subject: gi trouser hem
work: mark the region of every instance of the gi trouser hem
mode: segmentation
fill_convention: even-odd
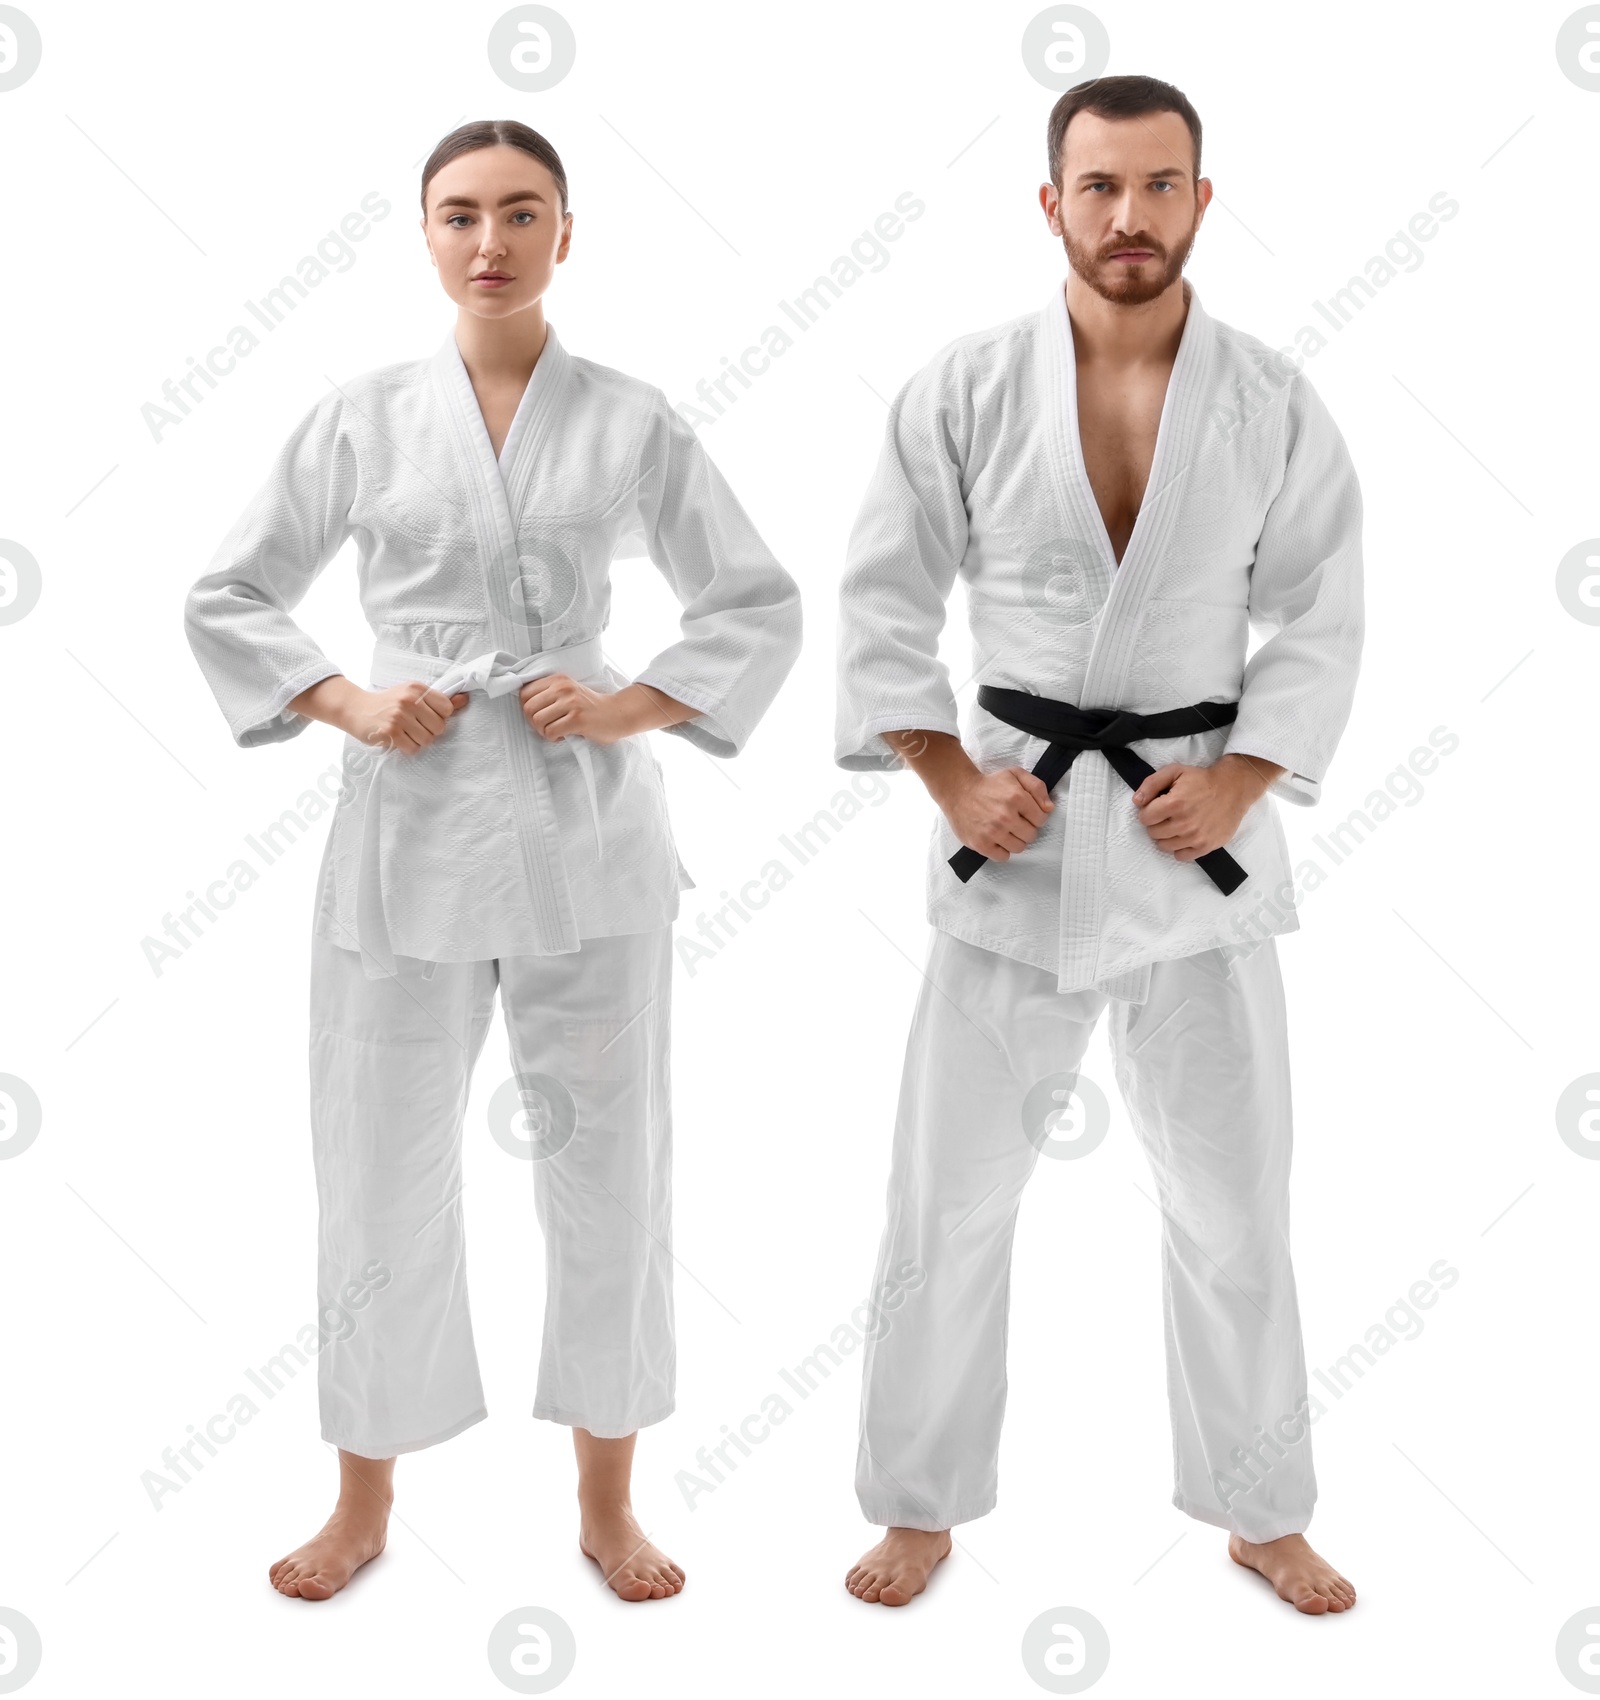
[[[1281,1446],[1271,1422],[1299,1418],[1307,1402],[1304,1355],[1289,1244],[1289,1173],[1293,1138],[1282,978],[1271,943],[1233,963],[1217,950],[1152,964],[1147,999],[1139,1004],[1095,988],[1061,994],[1052,973],[936,931],[907,1046],[874,1292],[909,1281],[907,1301],[864,1347],[856,1497],[873,1523],[934,1530],[987,1513],[996,1504],[998,1452],[1006,1398],[1011,1249],[1020,1199],[1060,1105],[1069,1102],[1092,1031],[1106,1015],[1117,1084],[1155,1178],[1161,1216],[1168,1403],[1173,1435],[1173,1504],[1184,1513],[1258,1543],[1305,1530],[1317,1497],[1308,1432]]]
[[[572,1427],[581,1427],[597,1439],[623,1439],[641,1428],[651,1426],[664,1420],[675,1412],[675,1400],[670,1400],[639,1416],[612,1422],[600,1422],[575,1411],[555,1406],[542,1401],[536,1402],[532,1412],[534,1418]]]
[[[888,1528],[898,1527],[930,1532],[941,1532],[959,1524],[979,1519],[993,1511],[997,1503],[997,1493],[990,1493],[986,1498],[956,1505],[946,1514],[931,1512],[925,1506],[909,1511],[904,1503],[858,1496],[858,1501],[868,1523]]]
[[[311,1125],[319,1197],[318,1292],[329,1337],[317,1360],[323,1438],[362,1457],[384,1458],[438,1444],[487,1414],[468,1307],[461,1146],[471,1079],[499,992],[514,1073],[489,1099],[490,1131],[503,1149],[501,1183],[529,1185],[544,1244],[545,1304],[532,1415],[618,1439],[673,1412],[676,1359],[672,1313],[670,1046],[671,928],[589,939],[578,954],[431,964],[405,957],[393,977],[368,980],[358,953],[313,938],[311,1034]]]
[[[1310,1511],[1301,1515],[1282,1517],[1250,1526],[1241,1526],[1241,1520],[1219,1512],[1214,1508],[1197,1505],[1176,1492],[1171,1500],[1175,1507],[1192,1518],[1226,1530],[1253,1544],[1265,1544],[1289,1535],[1305,1533],[1311,1519]]]
[[[357,1442],[342,1438],[325,1427],[321,1430],[323,1440],[355,1455],[375,1460],[384,1460],[405,1453],[421,1450],[449,1439],[486,1418],[487,1408],[481,1407],[474,1412],[443,1430],[426,1438],[403,1442]]]

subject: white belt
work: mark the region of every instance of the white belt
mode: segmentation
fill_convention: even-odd
[[[375,645],[373,667],[374,678],[387,671],[419,679],[444,696],[480,690],[492,698],[509,694],[528,681],[559,672],[581,678],[605,672],[601,641],[598,637],[576,644],[519,657],[502,650],[455,662],[383,643]],[[390,749],[378,755],[367,797],[363,825],[356,907],[359,943],[374,958],[381,973],[393,974],[395,967],[383,910],[379,851],[384,773],[401,752]],[[552,745],[529,727],[527,733],[546,753],[563,747],[571,750],[578,764],[590,805],[597,860],[603,859],[603,839],[591,747],[581,736],[570,735]]]

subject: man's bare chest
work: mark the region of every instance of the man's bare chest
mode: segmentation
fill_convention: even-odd
[[[1102,375],[1089,368],[1080,368],[1077,396],[1079,432],[1085,470],[1116,559],[1120,562],[1132,533],[1148,485],[1171,366],[1131,378]]]

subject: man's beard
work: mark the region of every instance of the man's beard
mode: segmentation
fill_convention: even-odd
[[[1180,252],[1170,253],[1161,244],[1147,234],[1116,238],[1102,249],[1093,249],[1076,241],[1068,230],[1062,235],[1071,270],[1102,298],[1119,305],[1139,305],[1155,299],[1180,277],[1198,231],[1198,217]],[[1137,268],[1108,260],[1109,253],[1129,249],[1148,249],[1154,257]]]

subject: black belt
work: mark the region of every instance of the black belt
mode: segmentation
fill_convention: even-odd
[[[978,704],[996,718],[1017,729],[1048,741],[1048,746],[1032,770],[1050,793],[1083,750],[1098,750],[1133,791],[1156,770],[1126,746],[1134,741],[1191,735],[1227,725],[1237,718],[1238,703],[1206,702],[1154,714],[1098,709],[1093,710],[1007,688],[985,685],[978,692]],[[1195,858],[1195,863],[1224,895],[1232,894],[1248,875],[1225,849],[1217,849]],[[959,879],[966,883],[988,858],[965,845],[948,860]]]

